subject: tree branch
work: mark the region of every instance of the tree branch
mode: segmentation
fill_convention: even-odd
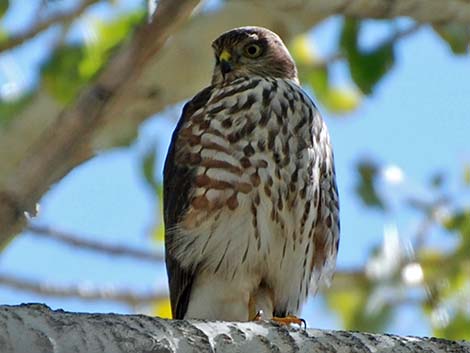
[[[470,342],[454,341],[432,338],[407,337],[343,331],[333,331],[313,329],[305,330],[275,325],[269,322],[216,322],[188,320],[167,320],[140,315],[94,314],[65,312],[61,310],[53,311],[46,306],[38,304],[24,304],[19,306],[0,306],[0,338],[3,353],[21,353],[26,351],[47,352],[98,352],[103,353],[136,352],[178,352],[182,353],[189,352],[299,352],[319,353],[338,352],[379,352],[400,353],[404,352],[463,353],[470,353]]]
[[[94,288],[87,285],[60,286],[47,283],[42,283],[35,281],[26,279],[22,279],[4,274],[0,274],[0,285],[16,289],[21,291],[38,294],[45,297],[64,298],[71,299],[75,298],[86,301],[99,301],[114,302],[131,306],[153,303],[158,300],[164,299],[168,297],[167,293],[160,292],[138,293],[122,289],[110,289],[103,286],[100,288]]]
[[[161,0],[152,23],[143,27],[135,33],[132,41],[117,54],[99,76],[94,84],[81,93],[74,104],[61,110],[55,103],[54,108],[58,110],[56,120],[39,129],[40,135],[30,145],[19,148],[26,153],[16,166],[14,179],[0,181],[0,249],[17,232],[26,224],[25,212],[30,212],[35,208],[35,204],[42,194],[48,190],[49,186],[69,172],[72,168],[93,155],[93,149],[89,141],[103,123],[106,108],[120,90],[125,90],[136,78],[148,59],[154,55],[163,46],[167,39],[189,16],[199,0]],[[37,117],[41,110],[32,113]],[[8,167],[8,161],[3,167]],[[47,100],[51,100],[43,96]]]
[[[146,261],[154,263],[163,261],[163,254],[159,254],[154,252],[144,250],[130,247],[126,245],[118,245],[108,244],[66,232],[61,231],[48,227],[30,224],[25,229],[30,231],[35,236],[51,239],[68,245],[73,247],[77,247],[107,255],[114,256],[121,256],[133,258],[142,261]]]
[[[285,12],[299,11],[299,22],[310,16],[330,16],[334,14],[340,14],[360,18],[373,18],[377,19],[394,18],[403,16],[415,19],[417,22],[437,24],[442,23],[455,23],[466,24],[470,23],[470,4],[464,0],[429,0],[425,1],[419,0],[352,0],[324,1],[298,1],[270,0],[270,6],[278,7]],[[266,4],[266,0],[245,0],[245,2],[255,2],[260,5]]]
[[[18,35],[0,41],[0,52],[11,49],[18,46],[31,39],[54,24],[62,23],[70,21],[78,17],[91,5],[101,0],[84,0],[74,9],[69,12],[61,13],[57,15],[53,16],[46,20],[37,23],[30,28],[26,31]]]

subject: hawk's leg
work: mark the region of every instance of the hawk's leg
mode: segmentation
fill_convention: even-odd
[[[185,319],[201,319],[214,320],[237,321],[246,321],[250,318],[248,310],[249,292],[245,287],[243,282],[226,280],[225,278],[206,273],[203,273],[196,277],[192,288]]]
[[[272,318],[273,308],[273,292],[271,288],[262,283],[255,292],[250,295],[249,306],[249,317],[251,321],[268,320]]]
[[[262,319],[263,312],[262,311],[258,311],[255,316],[250,319],[249,321],[261,321]]]

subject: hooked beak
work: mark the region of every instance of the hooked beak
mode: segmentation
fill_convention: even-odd
[[[231,71],[232,71],[232,67],[231,58],[232,58],[231,54],[227,50],[223,50],[221,54],[219,56],[221,72],[223,76],[224,76]]]

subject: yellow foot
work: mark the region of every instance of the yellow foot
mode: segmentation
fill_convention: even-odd
[[[306,322],[304,319],[296,317],[297,316],[288,315],[290,316],[282,317],[273,317],[272,320],[273,321],[279,324],[283,325],[296,324],[300,326],[302,328],[303,326],[306,330]]]

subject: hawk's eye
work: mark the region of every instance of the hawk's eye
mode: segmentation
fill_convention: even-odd
[[[253,43],[249,43],[251,44],[246,45],[244,49],[245,55],[251,58],[255,58],[261,55],[262,51],[262,49],[260,45]]]

